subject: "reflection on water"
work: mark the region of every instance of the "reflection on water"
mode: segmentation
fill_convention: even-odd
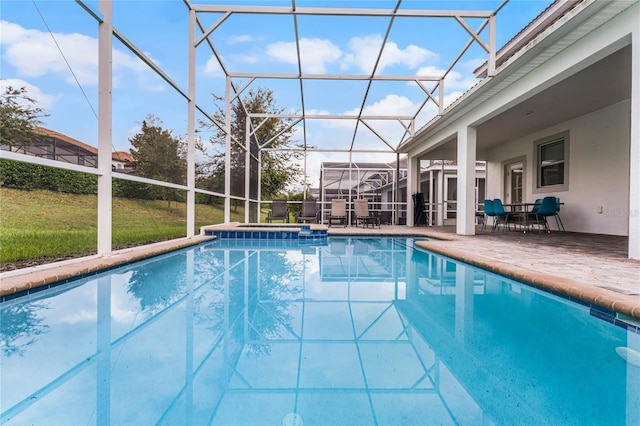
[[[46,309],[47,305],[42,303],[34,302],[8,306],[2,310],[2,315],[0,323],[0,345],[4,357],[17,356],[22,356],[30,345],[34,343],[37,336],[46,332],[49,327],[47,324],[43,324],[44,320],[41,316],[38,316],[38,312]]]
[[[640,425],[640,367],[624,360],[640,349],[640,336],[591,316],[587,308],[545,294],[527,286],[412,247],[413,239],[332,237],[323,246],[299,245],[293,242],[269,242],[258,248],[255,242],[219,241],[169,254],[1,304],[2,361],[1,423],[6,424],[542,424]]]

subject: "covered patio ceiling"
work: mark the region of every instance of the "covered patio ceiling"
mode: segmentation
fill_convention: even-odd
[[[212,56],[206,64],[229,79],[232,89],[231,98],[241,97],[250,89],[265,87],[272,89],[279,103],[284,105],[287,112],[274,117],[291,119],[303,149],[308,152],[357,153],[396,153],[400,144],[410,139],[417,129],[442,112],[449,102],[462,93],[459,78],[470,74],[468,62],[480,58],[488,64],[489,76],[493,72],[496,48],[496,13],[509,2],[496,3],[498,8],[491,10],[457,10],[421,9],[425,4],[447,6],[448,2],[423,2],[396,0],[380,0],[373,3],[360,2],[264,1],[249,5],[234,2],[226,5],[190,0],[183,1],[195,15],[197,53]],[[254,62],[237,60],[252,53],[239,41],[231,43],[230,36],[244,31],[252,42],[263,40],[262,49],[279,60]],[[250,114],[254,129],[271,114]],[[277,39],[290,42],[268,43],[275,38],[258,31],[265,27],[278,34]],[[429,56],[438,57],[438,66],[421,66]],[[269,141],[260,141],[261,149],[269,149]],[[197,83],[199,90],[216,90]],[[367,38],[366,34],[381,35]]]
[[[477,160],[486,160],[487,151],[504,143],[589,113],[622,101],[630,97],[632,83],[631,46],[624,46],[624,40],[617,45],[613,45],[591,58],[589,63],[578,63],[568,72],[530,93],[503,109],[497,110],[491,117],[484,117],[475,123],[477,130]],[[499,63],[498,72],[494,78],[474,87],[473,91],[481,87],[486,92],[499,90],[505,81],[513,81],[526,75],[531,66],[537,66],[537,63],[527,65],[521,68],[513,67],[516,71],[501,68]],[[454,134],[424,154],[423,159],[456,160],[456,140]],[[403,144],[400,151],[407,152],[438,131],[448,120],[437,120],[444,117],[438,117],[425,126],[417,137]],[[573,31],[587,32],[590,30],[581,25],[587,17],[575,17],[547,37],[554,38]],[[452,118],[472,109],[479,102],[484,102],[484,97],[476,95],[475,100],[465,103],[464,99],[456,105],[457,109]],[[533,49],[523,49],[517,61],[525,62],[549,43],[542,43],[541,47]],[[629,4],[620,3],[615,5],[618,11],[627,7]],[[613,4],[602,1],[600,8]],[[498,57],[502,56],[499,50]]]

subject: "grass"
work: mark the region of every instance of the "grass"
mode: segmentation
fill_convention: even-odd
[[[48,191],[25,191],[0,188],[0,271],[36,263],[41,263],[63,258],[78,257],[95,253],[97,242],[97,197],[93,195],[66,194]],[[112,240],[114,249],[182,237],[186,235],[186,204],[172,202],[169,208],[166,201],[133,200],[113,197],[112,212],[113,223]],[[223,222],[225,217],[221,205],[198,205],[196,207],[196,234],[200,226]],[[232,220],[244,221],[244,211],[240,209],[232,214]]]

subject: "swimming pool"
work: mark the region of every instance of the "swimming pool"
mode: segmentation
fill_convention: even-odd
[[[0,417],[1,424],[301,424],[496,424],[640,425],[640,366],[635,358],[640,350],[638,327],[624,328],[602,319],[606,314],[517,282],[414,247],[412,238],[328,237],[326,242],[317,245],[288,241],[221,240],[159,256],[1,303],[2,347]]]

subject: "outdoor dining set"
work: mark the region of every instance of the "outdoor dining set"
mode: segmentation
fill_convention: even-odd
[[[485,200],[481,230],[484,231],[489,220],[492,220],[491,227],[491,232],[493,232],[501,226],[503,231],[510,229],[511,225],[523,230],[526,234],[534,225],[539,233],[543,232],[550,233],[549,218],[554,218],[557,230],[563,232],[565,229],[559,214],[562,203],[559,198],[552,196],[548,196],[540,199],[536,199],[534,203],[525,203],[503,204],[501,199]]]
[[[354,199],[353,202],[354,209],[352,217],[356,227],[360,226],[367,227],[380,227],[380,216],[369,210],[369,201],[365,199]],[[302,200],[300,210],[296,217],[296,223],[320,223],[321,221],[319,208],[316,200]],[[347,227],[347,206],[346,199],[331,199],[331,211],[328,216],[328,225],[337,224]],[[289,222],[290,213],[287,200],[273,200],[270,210],[266,218],[266,223],[271,223],[275,220],[281,220],[285,223]]]

